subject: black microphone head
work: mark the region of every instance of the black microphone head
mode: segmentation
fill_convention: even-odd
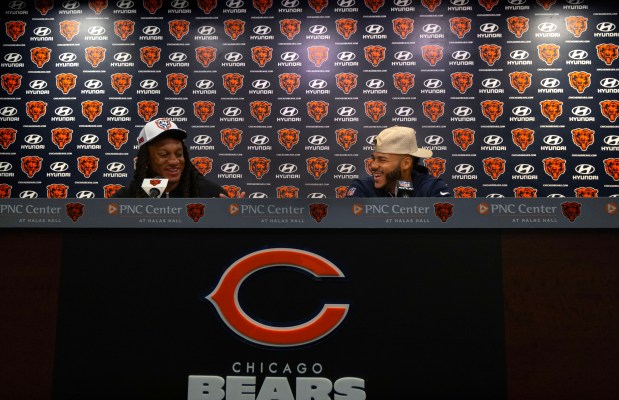
[[[414,189],[412,183],[413,182],[398,180],[396,186],[396,197],[413,197],[413,191]]]

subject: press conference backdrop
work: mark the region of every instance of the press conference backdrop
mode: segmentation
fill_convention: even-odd
[[[193,162],[206,177],[225,186],[231,195],[243,189],[250,197],[341,197],[352,178],[367,176],[372,139],[381,129],[395,124],[415,127],[420,145],[435,152],[425,163],[433,174],[447,181],[455,197],[602,197],[619,195],[618,62],[619,19],[613,2],[578,0],[421,0],[327,0],[131,1],[12,1],[2,4],[0,14],[6,32],[0,50],[2,86],[0,98],[0,197],[108,197],[132,176],[137,133],[147,121],[162,117],[170,118],[189,131],[188,144]]]

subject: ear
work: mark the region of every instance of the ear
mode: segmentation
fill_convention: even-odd
[[[404,156],[400,161],[400,168],[403,170],[412,170],[413,160],[412,156]]]

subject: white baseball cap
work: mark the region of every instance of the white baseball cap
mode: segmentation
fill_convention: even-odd
[[[166,137],[171,137],[182,141],[187,137],[187,133],[179,128],[174,122],[167,118],[159,118],[145,124],[145,125],[140,132],[137,139],[139,148],[146,144],[163,135]]]
[[[432,151],[425,149],[418,148],[416,138],[416,134],[413,128],[398,126],[394,126],[385,129],[376,136],[374,150],[376,152],[394,154],[405,154],[420,158],[427,158],[432,156]]]

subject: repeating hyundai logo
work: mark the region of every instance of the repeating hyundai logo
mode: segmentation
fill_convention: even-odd
[[[81,136],[80,141],[85,144],[95,144],[99,141],[99,137],[94,134],[86,134]]]
[[[560,85],[560,81],[558,79],[554,78],[544,78],[540,83],[543,87],[548,88],[554,88],[559,86]]]
[[[179,9],[183,9],[188,7],[189,6],[189,2],[186,0],[174,0],[169,4],[174,8]]]
[[[252,198],[268,198],[268,197],[265,193],[259,192],[254,192],[256,193],[252,193],[247,197]]]
[[[315,193],[311,193],[306,197],[309,198],[326,198],[326,195],[322,193],[314,192]]]
[[[519,164],[514,169],[516,173],[523,175],[528,175],[533,173],[535,169],[532,165],[528,164]]]
[[[236,107],[228,107],[223,110],[223,114],[229,117],[236,117],[240,115],[241,115],[242,112],[240,108]]]
[[[399,61],[408,61],[412,59],[413,57],[413,53],[408,51],[399,51],[394,54],[394,58]]]
[[[441,30],[442,29],[440,25],[436,24],[427,24],[422,27],[422,30],[426,33],[432,34],[439,33]]]
[[[486,198],[504,198],[505,196],[501,194],[493,193],[488,195],[487,194]]]
[[[414,112],[413,108],[405,106],[403,106],[395,109],[395,114],[401,117],[407,117],[412,116]]]
[[[32,80],[29,85],[31,89],[38,90],[39,90],[43,89],[47,87],[47,83],[45,81],[41,80]]]
[[[226,163],[221,166],[221,171],[225,173],[235,173],[239,171],[240,169],[239,165],[238,165],[234,163]]]
[[[100,80],[95,79],[91,79],[84,82],[84,86],[88,89],[92,89],[91,90],[102,88],[103,84]]]
[[[200,35],[207,36],[213,35],[216,31],[216,30],[214,27],[210,26],[200,26],[197,31]]]
[[[226,6],[229,8],[236,9],[240,8],[244,6],[244,2],[241,0],[229,0],[227,1],[226,2]]]
[[[348,117],[352,116],[356,114],[356,110],[352,107],[340,107],[337,111],[338,115],[342,116],[343,117]]]
[[[27,144],[34,145],[41,143],[43,141],[43,137],[41,135],[35,134],[31,134],[24,137],[24,140]]]
[[[455,171],[459,174],[470,174],[474,172],[474,168],[472,165],[468,164],[460,164],[455,167]]]
[[[383,32],[384,31],[384,27],[380,25],[376,24],[371,24],[373,25],[368,25],[365,30],[368,34],[379,34]]]
[[[552,146],[559,145],[563,142],[563,138],[561,136],[557,135],[547,135],[547,136],[543,138],[543,142],[548,145]]]
[[[584,3],[586,1],[584,0],[565,0],[566,2],[567,3],[571,5],[579,5]]]
[[[6,172],[11,170],[13,165],[7,162],[0,161],[0,172]]]
[[[288,62],[292,62],[297,60],[299,59],[299,55],[295,52],[285,52],[281,54],[280,58],[284,61]]]
[[[12,63],[16,63],[21,61],[22,60],[22,56],[18,53],[9,53],[4,56],[4,60],[7,62]]]
[[[436,135],[432,135],[425,138],[425,143],[429,145],[439,145],[443,143],[444,141],[443,137]]]
[[[263,135],[254,135],[250,140],[251,143],[255,145],[260,146],[268,144],[270,140],[269,139],[267,136]]]
[[[384,81],[383,81],[379,79],[371,79],[366,82],[366,86],[369,88],[374,89],[378,89],[384,87],[385,84]]]
[[[293,107],[284,107],[280,109],[280,114],[283,116],[287,117],[291,117],[297,115],[299,111],[298,110],[297,108]]]
[[[121,172],[125,170],[125,166],[123,163],[117,162],[112,162],[107,165],[107,170],[110,172]]]
[[[106,31],[104,27],[100,26],[93,26],[88,29],[88,33],[91,35],[96,36],[100,36],[104,34],[105,34]]]
[[[596,27],[598,31],[605,32],[611,32],[615,30],[616,29],[616,25],[610,22],[602,22],[598,24],[597,23]]]
[[[155,89],[157,86],[158,88],[158,82],[154,80],[150,79],[145,79],[140,82],[140,87],[143,89]]]
[[[242,60],[243,59],[243,55],[241,53],[235,52],[229,52],[231,53],[227,53],[224,57],[226,61],[233,62],[237,62]]]
[[[40,37],[47,36],[49,36],[51,33],[51,29],[47,27],[38,27],[33,30],[33,34]]]
[[[69,165],[67,163],[63,162],[55,162],[50,165],[50,169],[55,172],[63,172],[69,169]]]
[[[437,79],[427,79],[423,83],[425,87],[432,89],[440,88],[443,84],[441,80]]]
[[[619,87],[619,80],[615,78],[605,78],[600,81],[600,85],[604,87],[605,88],[616,88],[618,85]]]
[[[583,175],[589,175],[594,173],[595,172],[595,168],[591,165],[587,164],[581,164],[575,167],[576,174],[577,173]]]
[[[212,138],[208,135],[198,135],[192,140],[198,145],[207,145],[212,142]]]
[[[62,107],[57,107],[54,112],[58,116],[68,116],[72,114],[73,113],[73,109],[69,107],[65,106],[60,106]]]
[[[464,106],[458,106],[460,107],[456,107],[453,111],[454,114],[459,117],[463,117],[470,116],[473,112],[472,108]]]
[[[322,89],[326,88],[328,84],[325,80],[319,79],[315,79],[311,81],[310,81],[308,85],[313,89]]]
[[[482,86],[484,86],[486,88],[498,88],[501,84],[501,83],[498,79],[492,78],[488,78],[482,81]]]
[[[63,53],[59,55],[59,61],[64,62],[72,62],[76,60],[77,59],[77,55],[76,54],[67,52],[68,53]]]
[[[479,28],[482,32],[487,33],[493,33],[498,31],[499,30],[499,26],[497,24],[491,23],[483,23]]]
[[[546,197],[549,198],[563,198],[567,197],[565,195],[554,193],[556,194],[550,194]]]
[[[370,135],[366,140],[367,143],[373,146],[375,145],[376,135]]]
[[[179,107],[169,107],[166,111],[167,115],[169,116],[176,117],[181,116],[185,114],[185,110],[183,108]]]
[[[554,32],[558,28],[556,24],[548,22],[545,22],[538,25],[538,30],[542,32],[548,33],[549,32]]]
[[[511,52],[510,53],[510,58],[514,60],[524,60],[528,58],[529,57],[529,53],[527,51],[523,50],[515,50]]]
[[[604,143],[610,146],[619,146],[619,136],[617,135],[610,135],[604,138]]]
[[[314,25],[309,28],[309,32],[312,34],[317,35],[325,34],[327,31],[327,27],[323,25]]]
[[[342,164],[338,165],[337,170],[339,173],[344,174],[351,174],[355,172],[356,171],[356,167],[352,164],[350,164],[344,163],[346,164]]]
[[[12,107],[7,106],[0,108],[0,115],[2,115],[4,117],[9,117],[17,115],[18,111],[15,107]]]
[[[267,89],[269,86],[270,88],[270,82],[266,80],[262,79],[257,79],[252,82],[252,86],[256,89]]]
[[[143,28],[142,31],[143,34],[148,36],[152,36],[160,34],[161,30],[159,27],[150,25]]]
[[[187,59],[187,55],[183,53],[179,52],[173,52],[175,53],[171,53],[168,58],[173,62],[181,62],[186,60]]]
[[[393,3],[396,7],[406,7],[411,5],[413,1],[414,0],[394,0]]]
[[[342,8],[349,8],[353,7],[356,3],[355,4],[355,0],[338,0],[337,3],[338,6]]]
[[[38,194],[34,191],[30,190],[26,190],[26,191],[21,192],[19,196],[21,198],[38,198]]]
[[[586,51],[576,49],[578,50],[573,50],[568,53],[568,55],[571,59],[580,60],[586,59],[588,57],[588,53]]]
[[[213,88],[215,84],[214,83],[213,81],[209,80],[201,80],[197,82],[196,83],[196,87],[204,90]]]
[[[512,109],[512,114],[516,116],[520,116],[521,117],[530,115],[532,112],[531,108],[524,106],[517,106]]]
[[[578,116],[586,116],[590,114],[591,114],[592,110],[588,107],[584,106],[577,106],[571,109],[572,114]]]
[[[496,146],[501,144],[502,142],[503,144],[503,139],[501,136],[495,135],[487,135],[483,140],[485,144],[492,146]]]
[[[128,108],[121,106],[117,106],[110,109],[110,113],[114,116],[118,117],[127,115],[129,112]]]
[[[464,6],[468,4],[469,2],[469,0],[450,0],[450,3],[455,6]]]
[[[460,50],[453,52],[452,55],[451,55],[454,60],[462,61],[467,60],[471,57],[471,53],[467,51],[461,50]]]
[[[130,53],[124,52],[119,52],[114,55],[114,60],[118,62],[126,62],[130,61],[132,57]]]
[[[351,61],[355,59],[356,57],[356,56],[353,52],[345,51],[343,52],[338,53],[337,58],[341,61]]]
[[[260,25],[253,28],[253,32],[254,34],[262,36],[270,34],[272,30],[271,29],[269,26],[264,25]]]
[[[120,9],[130,9],[134,7],[134,2],[130,0],[120,0],[116,3],[116,7]]]
[[[327,138],[325,136],[319,135],[314,135],[308,138],[308,142],[312,145],[323,145],[327,142]]]
[[[94,192],[90,191],[81,191],[76,194],[76,198],[95,198],[95,196]]]
[[[295,165],[290,163],[284,163],[286,164],[281,164],[278,169],[279,169],[280,172],[286,174],[290,174],[295,173],[298,169],[299,168]]]
[[[26,3],[23,1],[19,0],[17,1],[11,1],[9,4],[9,8],[13,10],[22,10],[26,7]]]

